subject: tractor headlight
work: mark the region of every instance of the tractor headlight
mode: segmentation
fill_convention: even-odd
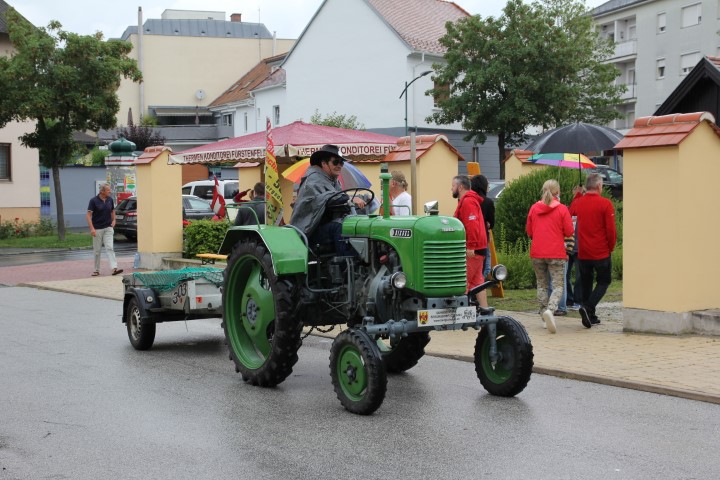
[[[497,281],[503,281],[507,278],[508,274],[507,268],[503,265],[499,264],[494,267],[493,268],[491,272],[492,278],[493,278]]]
[[[393,287],[397,289],[401,289],[405,288],[407,281],[406,275],[402,272],[395,272],[391,277],[391,283]]]

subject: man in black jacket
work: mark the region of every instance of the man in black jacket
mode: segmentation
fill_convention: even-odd
[[[258,219],[260,224],[265,224],[265,187],[263,183],[259,182],[254,185],[253,192],[254,196],[251,201],[243,202],[238,210],[235,220],[235,226],[250,225],[254,225],[258,224]]]

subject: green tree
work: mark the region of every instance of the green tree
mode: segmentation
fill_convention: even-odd
[[[484,143],[487,133],[498,135],[498,155],[502,178],[506,146],[519,144],[528,139],[526,132],[530,126],[549,128],[573,121],[581,121],[604,124],[620,116],[614,107],[625,87],[612,85],[619,72],[614,66],[604,62],[614,49],[611,42],[600,38],[595,29],[592,18],[582,0],[544,0],[525,5],[522,0],[509,0],[499,18],[474,16],[446,25],[447,32],[439,42],[448,49],[444,57],[448,64],[434,64],[436,87],[427,92],[435,97],[439,110],[427,119],[442,124],[460,122],[469,135],[464,139]]]
[[[85,36],[63,31],[60,23],[54,20],[45,28],[36,28],[10,7],[6,13],[6,21],[11,42],[15,48],[9,57],[0,57],[0,129],[11,121],[35,121],[35,131],[22,136],[20,140],[24,146],[38,149],[41,164],[52,170],[58,219],[58,234],[61,241],[65,239],[65,225],[59,169],[71,161],[76,147],[71,135],[75,131],[95,131],[114,127],[120,104],[116,92],[123,77],[141,82],[141,74],[134,59],[127,57],[133,47],[130,43],[116,40],[104,41],[102,33]]]
[[[360,130],[364,130],[364,124],[359,123],[357,117],[354,115],[349,115],[339,114],[336,112],[327,115],[323,118],[317,109],[310,119],[311,124],[321,125],[347,129]]]

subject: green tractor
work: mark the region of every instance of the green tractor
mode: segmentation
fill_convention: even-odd
[[[383,403],[387,385],[387,372],[403,372],[415,366],[423,355],[432,330],[452,330],[473,328],[479,330],[474,353],[475,370],[482,385],[490,394],[508,397],[521,393],[529,381],[533,364],[533,350],[528,334],[520,323],[508,316],[495,316],[493,309],[479,309],[473,301],[476,292],[494,285],[505,278],[507,271],[501,264],[494,267],[492,278],[466,294],[465,228],[458,219],[438,215],[435,209],[425,216],[395,217],[384,215],[348,215],[343,219],[342,232],[357,254],[344,257],[309,243],[304,234],[291,225],[234,227],[227,232],[219,253],[228,255],[223,288],[223,326],[231,358],[244,381],[257,386],[272,387],[281,383],[290,375],[297,360],[304,327],[346,325],[333,342],[330,355],[330,372],[335,392],[342,405],[351,412],[365,415],[373,413]],[[381,174],[385,205],[389,205],[389,175],[384,165]],[[365,189],[353,189],[345,193],[352,196]]]

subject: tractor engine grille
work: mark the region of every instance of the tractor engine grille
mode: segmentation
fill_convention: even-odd
[[[432,241],[428,240],[423,242],[422,258],[424,291],[428,293],[445,295],[461,293],[465,291],[467,281],[466,274],[466,240],[458,240]]]

